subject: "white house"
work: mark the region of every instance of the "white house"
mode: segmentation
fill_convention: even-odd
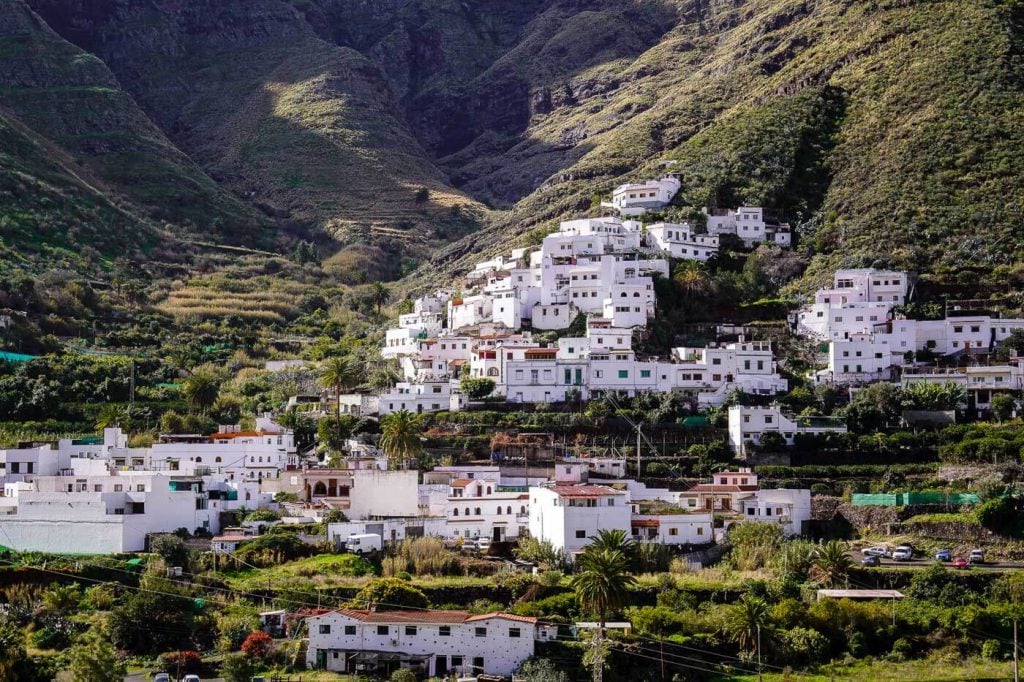
[[[425,677],[467,676],[485,674],[509,677],[526,660],[534,655],[536,641],[555,637],[553,629],[541,626],[536,618],[500,613],[472,615],[465,611],[411,610],[385,610],[382,604],[378,610],[341,609],[306,619],[308,635],[307,667],[337,672],[388,676],[395,669],[408,668]]]
[[[656,223],[646,227],[646,239],[648,246],[668,254],[673,258],[685,260],[706,261],[718,255],[719,251],[719,236],[711,234],[697,234],[688,223],[677,224],[671,223]]]
[[[569,559],[583,550],[599,530],[620,530],[631,534],[631,512],[628,493],[599,485],[553,485],[546,487],[530,487],[529,492],[530,499],[529,512],[530,516],[529,527],[531,536],[550,543]]]
[[[681,186],[680,180],[674,176],[667,176],[660,179],[653,179],[638,183],[629,183],[618,186],[612,191],[612,201],[609,207],[614,208],[624,215],[634,215],[641,214],[647,210],[656,210],[661,209],[669,205]]]
[[[173,532],[181,527],[191,532],[199,530],[216,533],[219,529],[219,513],[211,514],[200,486],[177,486],[170,476],[150,472],[95,476],[44,476],[34,478],[31,490],[18,490],[14,512],[0,517],[0,534],[3,538],[2,544],[15,550],[68,554],[110,554],[144,551],[148,534]]]
[[[484,537],[498,543],[514,539],[526,534],[529,528],[529,516],[528,511],[530,496],[522,487],[499,486],[497,479],[472,478],[458,478],[451,481],[445,507],[445,516],[447,520],[446,537],[472,539]]]
[[[782,247],[790,247],[792,243],[792,234],[789,224],[770,224],[765,221],[763,209],[759,207],[742,206],[736,209],[710,211],[706,208],[702,210],[706,216],[708,233],[712,235],[734,234],[749,248],[763,242],[772,243]]]
[[[811,495],[809,489],[761,489],[752,497],[741,500],[737,511],[744,521],[753,521],[767,523],[776,523],[782,526],[783,534],[788,537],[802,534],[804,524],[811,519]]]
[[[764,407],[734,405],[729,408],[729,444],[738,455],[748,455],[751,444],[758,445],[765,433],[776,432],[789,444],[793,444],[797,434],[845,433],[848,429],[842,419],[830,417],[797,417],[783,412],[779,405]]]

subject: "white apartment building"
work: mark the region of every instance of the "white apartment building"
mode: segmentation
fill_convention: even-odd
[[[921,383],[928,383],[941,385],[951,383],[963,387],[967,393],[968,403],[981,410],[988,410],[991,406],[991,400],[995,395],[1018,393],[1024,390],[1024,370],[1021,366],[1021,358],[1013,357],[1010,362],[992,365],[946,368],[924,367],[905,367],[902,373],[901,385],[905,387]]]
[[[583,550],[599,530],[620,530],[631,535],[631,512],[628,493],[605,486],[597,485],[554,485],[546,487],[530,487],[529,492],[530,501],[529,510],[530,517],[529,528],[532,537],[549,542],[569,559]]]
[[[748,249],[764,241],[787,248],[792,245],[792,233],[789,224],[768,224],[764,219],[763,208],[744,206],[734,210],[710,211],[706,208],[702,210],[706,216],[708,234],[715,235],[731,234],[737,236]]]
[[[749,455],[750,445],[758,445],[765,434],[771,432],[779,433],[787,444],[793,444],[797,434],[813,434],[847,432],[846,424],[837,418],[825,417],[797,417],[783,412],[781,406],[753,407],[733,405],[729,409],[729,444],[738,455]]]
[[[668,206],[681,187],[681,181],[676,176],[667,176],[660,179],[654,179],[636,183],[629,183],[618,186],[612,191],[612,203],[602,202],[602,206],[616,209],[622,215],[639,215],[648,210],[659,210]]]
[[[445,379],[441,380],[425,380],[417,383],[400,382],[392,389],[379,397],[378,406],[378,414],[382,416],[401,411],[406,411],[416,413],[444,411],[458,411],[464,409],[467,403],[465,395],[458,390],[458,382],[454,380]]]
[[[144,551],[148,534],[172,532],[182,527],[192,532],[199,530],[215,533],[219,531],[219,508],[210,509],[208,496],[202,489],[202,482],[179,481],[167,475],[150,472],[114,475],[89,475],[42,476],[34,478],[31,489],[19,489],[14,500],[16,505],[0,518],[0,543],[15,550],[67,554],[109,554]]]
[[[802,309],[797,313],[797,331],[806,335],[826,340],[846,339],[855,334],[872,333],[878,325],[888,322],[891,308],[905,303],[911,291],[909,274],[904,272],[869,269],[845,269],[836,271],[832,287],[818,290],[813,304]]]
[[[717,256],[719,252],[719,236],[712,234],[696,234],[691,226],[687,223],[678,224],[670,223],[656,223],[646,227],[646,241],[648,246],[668,254],[673,258],[685,260],[706,261]]]
[[[485,674],[509,677],[525,661],[534,655],[534,641],[555,638],[555,629],[541,626],[536,618],[500,613],[473,615],[463,611],[418,610],[414,611],[388,610],[383,606],[378,610],[341,609],[306,619],[308,635],[307,667],[337,672],[387,676],[397,668],[407,668],[424,677],[473,676]]]
[[[528,510],[530,497],[525,486],[499,486],[498,479],[458,478],[451,481],[445,506],[445,516],[447,523],[445,537],[466,539],[487,538],[495,542],[512,540],[526,534],[529,529],[529,517]]]

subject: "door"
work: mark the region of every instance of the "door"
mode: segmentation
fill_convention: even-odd
[[[494,527],[492,533],[492,542],[503,542],[502,531],[503,529],[499,527]]]
[[[316,656],[316,668],[322,670],[326,668],[327,658],[327,651],[322,649],[318,649]]]
[[[434,675],[440,677],[446,675],[448,671],[447,662],[447,656],[441,655],[435,656],[435,670]]]

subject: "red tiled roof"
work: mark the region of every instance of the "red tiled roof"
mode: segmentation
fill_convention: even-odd
[[[343,615],[363,622],[378,623],[427,623],[456,624],[465,622],[469,615],[467,611],[427,610],[390,610],[372,611],[342,608],[334,611]]]
[[[623,495],[625,493],[606,486],[596,485],[556,485],[551,488],[555,493],[561,497],[601,497],[611,495]]]
[[[472,483],[477,479],[470,478],[457,478],[452,481],[451,484],[452,487],[463,487]]]
[[[465,620],[468,622],[472,622],[496,618],[532,624],[536,624],[539,620],[535,617],[530,617],[498,612],[493,612],[491,613],[471,616]]]
[[[237,535],[225,535],[221,536],[216,536],[211,538],[211,542],[241,542],[253,539],[251,536]]]
[[[473,622],[495,618],[500,618],[513,621],[533,624],[537,623],[537,618],[503,613],[493,613],[478,615],[472,615],[465,611],[453,610],[416,610],[372,611],[357,609],[349,609],[341,608],[334,612],[363,622],[374,623],[421,623],[458,624],[466,622]]]
[[[655,528],[660,526],[659,520],[655,519],[637,519],[635,518],[631,520],[631,526],[636,527],[655,527]]]

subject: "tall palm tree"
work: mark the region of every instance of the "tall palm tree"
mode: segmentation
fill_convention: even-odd
[[[406,462],[418,456],[423,450],[421,439],[422,425],[419,417],[408,411],[402,410],[385,416],[381,420],[381,430],[380,447],[391,462]]]
[[[182,385],[182,393],[189,404],[199,409],[204,413],[214,404],[219,396],[220,386],[220,380],[210,372],[196,372],[185,379]]]
[[[728,612],[724,624],[725,633],[736,642],[742,650],[751,651],[756,650],[759,631],[766,631],[770,629],[770,610],[768,604],[759,597],[746,593],[741,600],[732,606]]]
[[[374,282],[371,286],[371,297],[376,307],[377,315],[380,317],[382,306],[391,301],[391,293],[388,288],[379,282]]]
[[[335,391],[337,402],[337,413],[341,415],[341,398],[343,390],[351,388],[358,384],[361,377],[357,365],[347,356],[337,356],[326,359],[320,368],[320,384]]]
[[[853,565],[852,561],[848,554],[845,544],[839,541],[832,540],[819,547],[815,551],[809,576],[816,582],[826,587],[833,587],[844,583]]]
[[[635,578],[628,573],[630,561],[628,556],[619,549],[596,549],[590,547],[577,558],[577,571],[571,582],[578,602],[585,610],[598,614],[599,624],[599,636],[603,639],[608,616],[621,607],[627,602],[630,588],[636,583]]]

